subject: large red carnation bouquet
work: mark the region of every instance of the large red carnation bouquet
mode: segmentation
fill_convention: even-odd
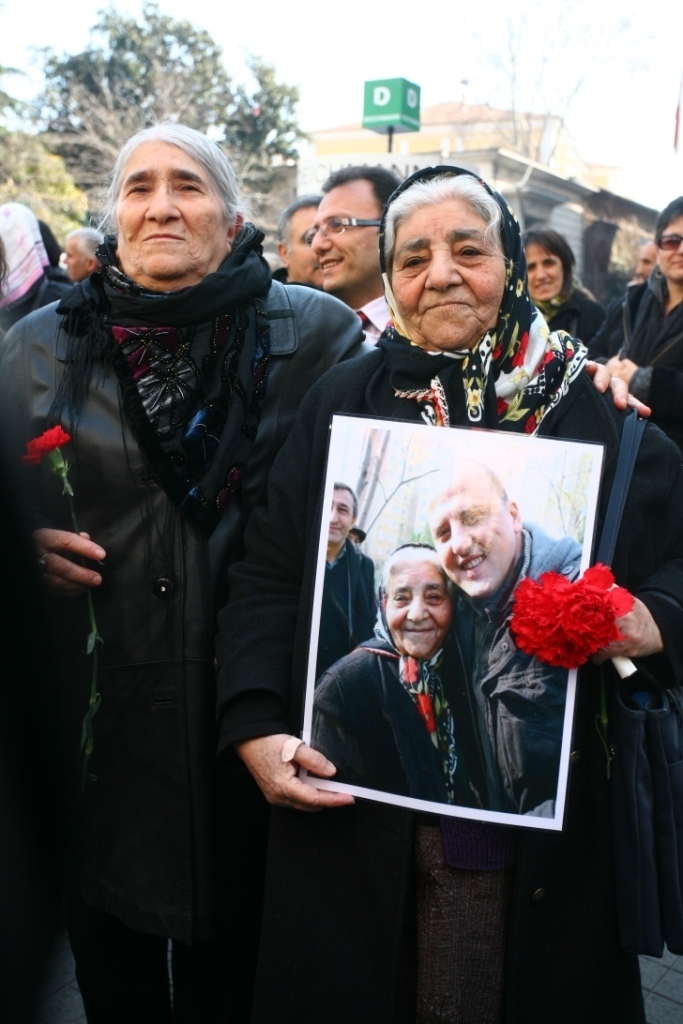
[[[38,437],[26,443],[26,454],[21,457],[23,465],[35,465],[44,462],[50,470],[62,479],[63,493],[67,500],[75,533],[80,534],[73,498],[73,490],[68,478],[69,464],[63,457],[61,447],[71,441],[71,437],[59,425],[45,431]],[[90,628],[86,643],[86,654],[93,657],[93,665],[89,706],[83,721],[81,740],[81,756],[82,788],[87,780],[96,781],[96,777],[88,772],[88,766],[93,749],[94,742],[92,722],[101,702],[101,696],[97,691],[98,665],[98,648],[103,645],[103,638],[98,634],[91,591],[87,589],[86,594]]]
[[[523,651],[552,666],[573,669],[585,663],[597,651],[613,642],[624,639],[614,621],[631,611],[634,605],[634,598],[628,591],[615,585],[614,576],[608,567],[598,564],[586,570],[583,576],[574,582],[555,572],[544,573],[537,581],[525,578],[516,587],[511,627],[517,646]]]

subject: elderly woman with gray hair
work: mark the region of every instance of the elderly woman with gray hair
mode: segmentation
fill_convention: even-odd
[[[217,765],[213,661],[214,615],[227,593],[226,567],[241,551],[243,523],[250,507],[262,500],[268,469],[309,386],[328,366],[359,351],[363,336],[354,313],[324,293],[276,285],[261,254],[262,233],[246,222],[247,209],[230,165],[218,146],[193,129],[168,123],[141,131],[124,146],[114,168],[108,193],[107,226],[111,229],[98,253],[102,269],[75,287],[61,301],[22,320],[5,339],[2,370],[8,408],[22,443],[58,423],[74,437],[66,448],[82,534],[74,533],[58,479],[40,466],[28,468],[36,540],[70,688],[62,697],[69,711],[78,835],[68,911],[77,975],[89,1022],[248,1021],[259,924],[267,806],[241,764]],[[89,705],[91,660],[84,653],[88,624],[85,590],[89,588],[101,637],[98,688],[102,701],[93,723],[94,745],[83,794],[76,765],[82,719]],[[171,1001],[167,940],[173,940]]]
[[[599,666],[589,663],[579,673],[566,819],[562,833],[546,833],[454,818],[444,820],[306,785],[297,775],[298,765],[331,780],[337,767],[315,749],[297,741],[301,721],[330,416],[337,413],[426,422],[438,427],[480,427],[604,444],[607,453],[599,522],[604,516],[620,444],[623,416],[590,383],[583,344],[551,331],[529,298],[519,225],[504,198],[470,172],[449,166],[416,171],[389,199],[380,233],[380,261],[393,322],[372,353],[330,371],[308,394],[292,431],[270,474],[267,506],[254,512],[245,536],[245,558],[231,569],[231,601],[219,617],[218,671],[221,751],[237,750],[273,805],[265,907],[253,1024],[527,1024],[531,1022],[641,1024],[644,1018],[636,955],[620,947],[616,918],[608,788],[604,754],[594,724],[599,708]],[[619,653],[638,658],[663,685],[683,677],[683,534],[680,517],[683,472],[678,451],[655,427],[645,428],[612,565],[618,582],[636,595],[634,610],[618,620],[624,640],[599,652],[599,661]],[[463,668],[468,684],[475,679],[475,632]],[[467,571],[486,577],[488,550]],[[439,543],[439,558],[451,580],[453,573]]]

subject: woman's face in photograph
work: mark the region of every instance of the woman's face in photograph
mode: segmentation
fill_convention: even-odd
[[[400,654],[424,660],[432,658],[442,646],[451,621],[452,613],[452,604],[443,573],[430,561],[399,564],[394,567],[389,580],[385,602],[385,616],[396,647]]]

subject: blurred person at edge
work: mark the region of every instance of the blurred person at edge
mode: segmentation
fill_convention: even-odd
[[[657,264],[645,282],[628,288],[622,300],[589,346],[590,358],[605,362],[609,371],[628,385],[631,393],[651,407],[653,421],[683,449],[683,195],[673,200],[658,216],[655,229],[655,242],[657,246]]]
[[[105,238],[101,232],[93,228],[86,227],[73,230],[67,235],[65,249],[65,262],[68,276],[75,284],[84,280],[99,269],[100,264],[95,251]]]
[[[388,169],[363,165],[344,168],[331,174],[322,186],[323,196],[313,226],[306,236],[322,272],[324,290],[340,299],[354,310],[360,317],[368,342],[375,344],[390,320],[377,259],[377,231],[385,204],[399,183],[399,179]]]
[[[336,766],[297,737],[301,726],[330,416],[339,413],[463,428],[483,428],[605,444],[606,466],[599,517],[603,520],[618,454],[623,417],[591,384],[585,371],[586,349],[563,332],[552,333],[529,299],[520,229],[505,199],[469,171],[436,166],[412,174],[388,202],[378,239],[386,294],[394,325],[368,355],[330,370],[308,394],[270,475],[267,504],[254,512],[246,532],[244,559],[231,567],[231,602],[220,612],[217,648],[220,757],[239,753],[272,803],[265,909],[252,1024],[528,1024],[532,1022],[642,1024],[644,1017],[637,957],[620,947],[617,929],[609,807],[604,755],[594,724],[599,705],[600,669],[591,662],[579,671],[571,775],[565,827],[552,835],[488,823],[415,815],[409,810],[308,786],[296,775],[299,766],[332,780]],[[647,425],[636,464],[613,564],[618,583],[635,590],[635,608],[618,621],[625,640],[599,653],[641,655],[661,683],[683,672],[683,469],[678,451],[655,427]],[[533,688],[518,700],[534,700]]]
[[[552,229],[533,229],[524,233],[523,240],[527,263],[529,293],[533,302],[543,315],[551,331],[564,331],[588,344],[603,323],[605,316],[604,309],[587,290],[580,285],[574,273],[576,263],[574,253],[564,237]]]
[[[8,267],[3,296],[0,302],[0,328],[6,331],[17,321],[31,312],[53,302],[70,290],[71,284],[63,275],[61,279],[52,279],[49,272],[50,264],[37,219],[29,208],[19,203],[8,203],[0,206],[0,239],[3,243]]]
[[[74,533],[58,479],[42,466],[25,468],[32,495],[32,521],[68,685],[59,694],[68,717],[74,804],[79,808],[78,865],[68,899],[68,922],[78,981],[90,1024],[179,1021],[248,1022],[258,939],[268,807],[241,763],[217,764],[213,654],[214,612],[227,595],[227,566],[241,549],[243,526],[250,508],[262,501],[268,469],[308,388],[329,365],[364,348],[359,320],[341,303],[319,291],[274,283],[261,251],[262,233],[246,221],[248,210],[228,161],[216,143],[189,127],[164,123],[144,130],[125,143],[112,170],[105,221],[113,231],[100,247],[102,269],[68,291],[60,303],[34,313],[10,330],[3,344],[0,378],[7,389],[3,400],[19,435],[15,449],[53,424],[61,424],[75,439],[67,449],[80,524],[85,533]],[[99,634],[103,637],[98,686],[103,699],[94,722],[93,776],[81,794],[76,758],[93,668],[83,651],[87,626],[86,587],[91,589]],[[167,960],[167,940],[172,940],[172,999]]]
[[[65,762],[64,740],[56,681],[58,668],[52,655],[39,572],[27,528],[20,495],[22,469],[8,460],[4,436],[0,436],[0,535],[3,540],[3,568],[12,585],[0,588],[0,825],[0,1019],[15,1024],[27,1024],[35,1019],[34,1010],[51,944],[60,924],[66,815],[62,767]],[[0,297],[7,272],[3,246],[0,239]]]
[[[638,247],[638,253],[637,264],[633,276],[629,282],[629,287],[635,285],[644,283],[648,278],[657,263],[658,249],[656,242],[652,240],[643,240]]]
[[[274,278],[288,284],[300,284],[322,288],[323,277],[314,254],[306,242],[306,235],[314,223],[317,209],[322,196],[318,195],[305,195],[297,199],[284,209],[279,219],[277,228],[278,242],[278,254],[282,263],[282,268],[274,273]]]

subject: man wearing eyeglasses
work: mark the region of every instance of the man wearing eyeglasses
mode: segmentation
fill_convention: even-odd
[[[369,342],[376,342],[389,321],[389,312],[384,296],[378,257],[378,231],[384,205],[399,183],[399,179],[388,169],[370,166],[356,166],[342,169],[332,174],[322,186],[323,198],[318,209],[314,225],[306,234],[306,241],[314,252],[323,277],[323,289],[341,300],[358,313]]]
[[[683,195],[671,202],[660,214],[656,222],[655,241],[658,249],[657,264],[645,283],[628,288],[621,304],[617,305],[589,346],[589,356],[606,364],[611,373],[625,381],[633,395],[651,407],[651,419],[683,449]]]

